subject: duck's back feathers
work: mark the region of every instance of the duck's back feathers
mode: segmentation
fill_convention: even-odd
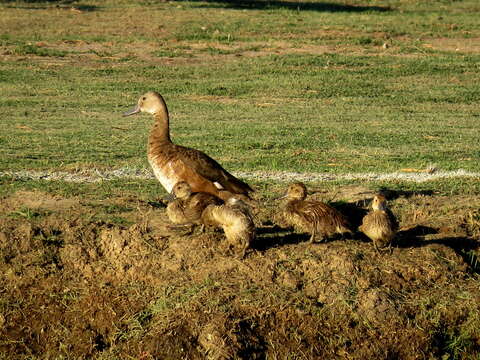
[[[178,153],[178,157],[186,166],[190,168],[199,175],[212,182],[217,182],[226,190],[235,194],[243,194],[248,195],[249,192],[253,192],[253,190],[249,185],[233,176],[227,171],[216,161],[201,151],[177,145],[179,149]]]

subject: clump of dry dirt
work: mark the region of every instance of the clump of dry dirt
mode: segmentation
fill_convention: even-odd
[[[257,215],[258,235],[252,252],[242,261],[222,251],[223,234],[212,230],[187,234],[169,230],[164,210],[133,199],[111,199],[107,202],[60,198],[39,192],[22,192],[0,200],[0,355],[7,358],[67,358],[210,359],[249,359],[332,358],[361,359],[474,358],[480,355],[480,299],[477,257],[479,245],[480,222],[479,199],[458,197],[450,198],[428,194],[389,193],[391,209],[398,215],[402,228],[391,254],[378,254],[368,240],[359,237],[316,244],[307,243],[308,235],[295,234],[274,224],[276,204],[266,202]],[[357,225],[368,206],[369,192],[344,189],[334,197],[347,202],[333,203]],[[333,194],[317,194],[321,199]]]

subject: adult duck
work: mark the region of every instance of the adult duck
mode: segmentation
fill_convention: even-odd
[[[128,116],[142,112],[153,115],[155,122],[149,136],[148,145],[148,160],[156,177],[165,189],[170,193],[177,182],[184,181],[190,185],[193,192],[207,192],[225,200],[236,194],[248,196],[253,190],[249,185],[233,176],[216,161],[204,153],[198,150],[174,144],[171,140],[169,128],[169,115],[166,103],[161,95],[152,91],[141,96],[135,108],[123,115]]]

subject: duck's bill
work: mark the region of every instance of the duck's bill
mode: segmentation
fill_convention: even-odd
[[[278,197],[273,198],[274,201],[285,199],[287,196],[287,194],[283,194],[285,195],[282,195]]]
[[[124,117],[136,114],[140,112],[141,111],[139,106],[136,106],[135,108],[131,110],[124,113],[123,114]]]

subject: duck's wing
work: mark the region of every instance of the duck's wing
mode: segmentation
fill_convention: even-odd
[[[249,195],[247,194],[254,191],[248,184],[236,178],[227,171],[216,161],[201,151],[177,145],[178,149],[177,156],[186,166],[190,168],[196,173],[212,182],[217,182],[226,190],[233,193]]]

